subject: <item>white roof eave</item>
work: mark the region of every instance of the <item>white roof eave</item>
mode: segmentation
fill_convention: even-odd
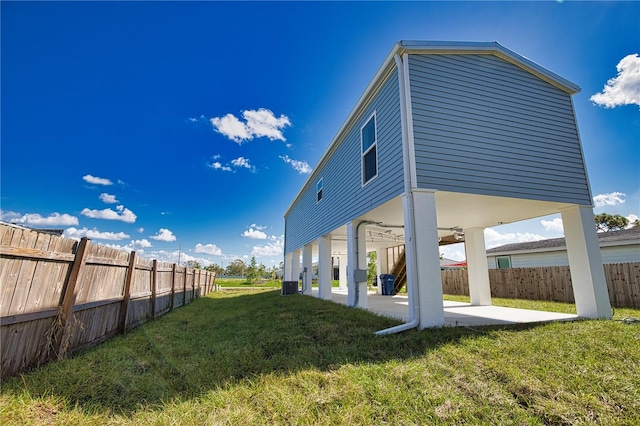
[[[508,49],[496,42],[455,42],[421,41],[403,40],[398,43],[409,53],[438,54],[492,54],[505,60],[541,78],[556,87],[572,95],[577,93],[581,90],[579,86],[541,66],[525,57]]]

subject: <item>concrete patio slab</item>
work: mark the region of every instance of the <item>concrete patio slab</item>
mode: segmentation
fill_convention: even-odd
[[[573,320],[578,319],[578,315],[551,312],[492,306],[473,306],[468,303],[447,301],[443,301],[446,326],[473,326],[530,323]],[[392,317],[406,322],[409,318],[408,305],[408,297],[405,295],[385,296],[370,292],[368,296],[368,310],[377,314]],[[347,290],[332,288],[332,302],[347,305]],[[313,288],[313,296],[317,296],[317,289]]]

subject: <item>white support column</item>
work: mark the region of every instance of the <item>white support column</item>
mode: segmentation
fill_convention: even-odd
[[[561,211],[573,290],[577,313],[579,317],[611,319],[611,309],[606,280],[604,274],[602,259],[594,219],[593,209],[591,207],[575,205]]]
[[[443,299],[437,226],[435,192],[421,189],[412,189],[415,224],[413,232],[413,242],[410,235],[404,238],[408,244],[415,244],[415,261],[408,258],[412,257],[407,255],[407,276],[410,277],[409,268],[415,268],[417,277],[420,318],[419,329],[444,326],[444,318]]]
[[[322,299],[329,300],[331,299],[331,286],[333,273],[333,269],[331,253],[331,239],[327,236],[319,237],[318,244],[318,249],[319,253],[318,258],[318,297]]]
[[[312,280],[313,276],[312,261],[312,244],[308,244],[303,247],[303,282],[302,286],[303,290],[303,294],[308,295],[312,295]]]
[[[380,281],[380,275],[389,273],[388,268],[388,263],[387,248],[380,248],[376,250],[377,266],[376,270],[378,287],[377,285],[377,293],[380,294],[382,293],[382,284]]]
[[[347,224],[348,268],[348,306],[353,306],[367,309],[368,304],[367,297],[367,290],[366,273],[364,281],[356,281],[356,270],[367,270],[367,264],[365,232],[366,225],[354,221]]]
[[[347,290],[347,256],[343,254],[341,254],[337,256],[339,260],[339,288],[342,290]]]
[[[488,268],[485,245],[484,232],[484,228],[471,228],[464,229],[465,239],[465,248],[468,271],[469,293],[470,293],[471,305],[487,306],[491,305],[491,295]]]
[[[283,277],[283,281],[291,281],[292,273],[291,275],[292,259],[292,253],[289,253],[285,255],[284,260]]]
[[[300,270],[301,270],[300,257],[300,249],[299,249],[292,251],[291,273],[291,281],[294,281],[299,282]]]

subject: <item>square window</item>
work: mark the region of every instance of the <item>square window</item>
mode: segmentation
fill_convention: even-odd
[[[498,269],[507,269],[511,268],[511,260],[510,256],[497,256],[496,259],[496,264]]]

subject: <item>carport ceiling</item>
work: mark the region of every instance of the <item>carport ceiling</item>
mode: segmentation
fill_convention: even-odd
[[[447,192],[436,192],[436,199],[438,230],[442,245],[460,242],[454,238],[452,229],[485,228],[549,215],[557,213],[562,209],[571,205],[567,203],[543,201]],[[358,220],[365,220],[393,226],[389,228],[373,225],[367,225],[367,250],[390,247],[404,243],[404,229],[400,227],[404,224],[402,201],[403,197],[399,196],[361,216]],[[346,238],[347,234],[345,225],[331,232],[332,244],[332,250],[333,254],[346,253]],[[376,238],[380,232],[388,235],[381,238]],[[418,211],[417,218],[421,218]]]

